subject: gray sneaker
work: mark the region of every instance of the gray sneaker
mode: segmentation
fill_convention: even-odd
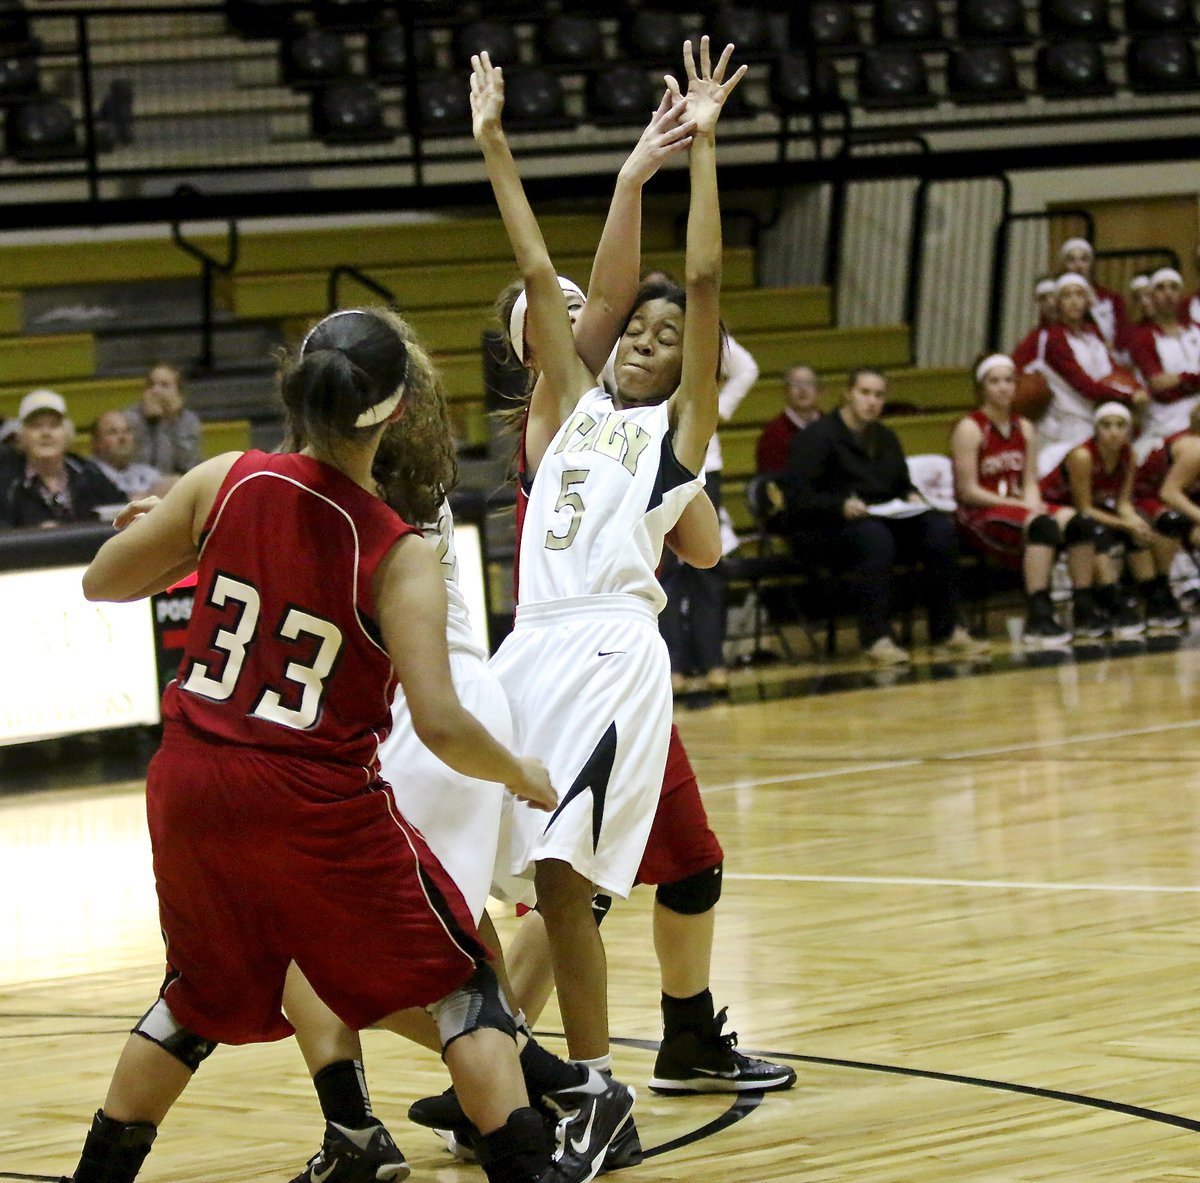
[[[589,1067],[587,1077],[581,1084],[547,1094],[543,1100],[561,1116],[555,1134],[556,1145],[552,1165],[539,1183],[589,1183],[601,1169],[610,1146],[626,1125],[632,1111],[636,1095],[633,1089]]]
[[[410,1176],[410,1168],[385,1127],[377,1122],[358,1131],[327,1121],[325,1136],[320,1150],[309,1161],[304,1170],[291,1183],[399,1183]]]

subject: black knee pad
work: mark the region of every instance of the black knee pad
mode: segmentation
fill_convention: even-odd
[[[1153,528],[1160,534],[1167,537],[1183,541],[1187,539],[1191,530],[1191,521],[1184,515],[1175,509],[1165,509],[1154,519]]]
[[[437,1023],[444,1057],[446,1048],[457,1038],[483,1028],[498,1030],[515,1040],[517,1027],[514,1017],[494,972],[487,962],[481,961],[477,965],[472,977],[462,986],[428,1008]]]
[[[670,884],[659,885],[656,890],[656,900],[673,912],[683,915],[700,915],[712,909],[721,897],[723,870],[723,863],[718,863],[715,867],[711,867]]]
[[[160,997],[138,1021],[131,1032],[158,1045],[193,1072],[218,1047],[217,1043],[204,1039],[183,1027],[177,1021],[164,1000]]]
[[[1064,539],[1063,532],[1054,518],[1047,514],[1039,514],[1030,521],[1027,532],[1027,542],[1031,544],[1043,545],[1058,549],[1062,544]]]
[[[1094,531],[1093,540],[1096,552],[1100,554],[1107,554],[1119,550],[1124,540],[1118,533],[1106,525],[1094,524]]]
[[[1063,531],[1063,537],[1066,545],[1070,546],[1089,543],[1097,543],[1097,532],[1104,529],[1086,514],[1077,513],[1068,522]]]

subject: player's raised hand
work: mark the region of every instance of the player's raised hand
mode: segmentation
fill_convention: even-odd
[[[700,61],[698,71],[691,41],[685,41],[683,51],[685,73],[688,81],[686,117],[695,125],[694,135],[712,135],[725,102],[745,74],[748,67],[743,63],[727,81],[725,76],[734,47],[728,43],[714,68],[711,63],[709,40],[706,34],[700,41]],[[669,75],[664,78],[673,98],[680,95],[679,84],[675,78]]]
[[[557,794],[550,782],[548,772],[539,759],[526,757],[516,757],[521,773],[521,780],[507,786],[514,796],[536,809],[547,812],[552,812],[558,802]]]
[[[620,171],[628,179],[640,185],[650,180],[668,157],[690,146],[694,124],[685,115],[687,102],[683,96],[668,89],[646,128]]]
[[[501,68],[492,65],[489,54],[485,51],[471,57],[472,71],[470,86],[473,134],[477,139],[488,131],[500,128],[504,102],[504,82]]]

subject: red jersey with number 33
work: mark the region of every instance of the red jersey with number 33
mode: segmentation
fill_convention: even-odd
[[[237,459],[223,483],[204,527],[195,601],[179,672],[164,694],[163,719],[181,722],[205,738],[354,767],[356,782],[377,774],[377,746],[390,729],[394,674],[375,621],[372,582],[377,566],[398,539],[414,531],[387,506],[332,467],[304,455],[250,452]]]

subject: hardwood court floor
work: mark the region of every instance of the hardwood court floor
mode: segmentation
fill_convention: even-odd
[[[645,1183],[792,1180],[849,1183],[1141,1183],[1200,1179],[1200,1035],[1196,968],[1200,958],[1200,649],[679,713],[678,717],[728,856],[713,990],[745,1047],[790,1057],[801,1077],[795,1090],[732,1108],[729,1098],[661,1099],[640,1088],[638,1122],[650,1157],[626,1176]],[[0,1126],[4,1150],[0,1178],[44,1179],[69,1170],[131,1020],[151,1001],[161,967],[138,785],[0,797]],[[167,1123],[141,1177],[151,1183],[219,1183],[292,1178],[315,1147],[321,1125],[297,1049],[289,1044],[221,1050],[206,1064]],[[657,978],[649,937],[649,892],[642,888],[605,923],[618,1075],[644,1087],[658,1034]],[[410,1099],[445,1086],[437,1060],[381,1033],[367,1033],[367,1060],[376,1108],[397,1135],[419,1181],[481,1181],[402,1116]],[[552,1049],[562,1048],[556,1011],[538,1023]]]

